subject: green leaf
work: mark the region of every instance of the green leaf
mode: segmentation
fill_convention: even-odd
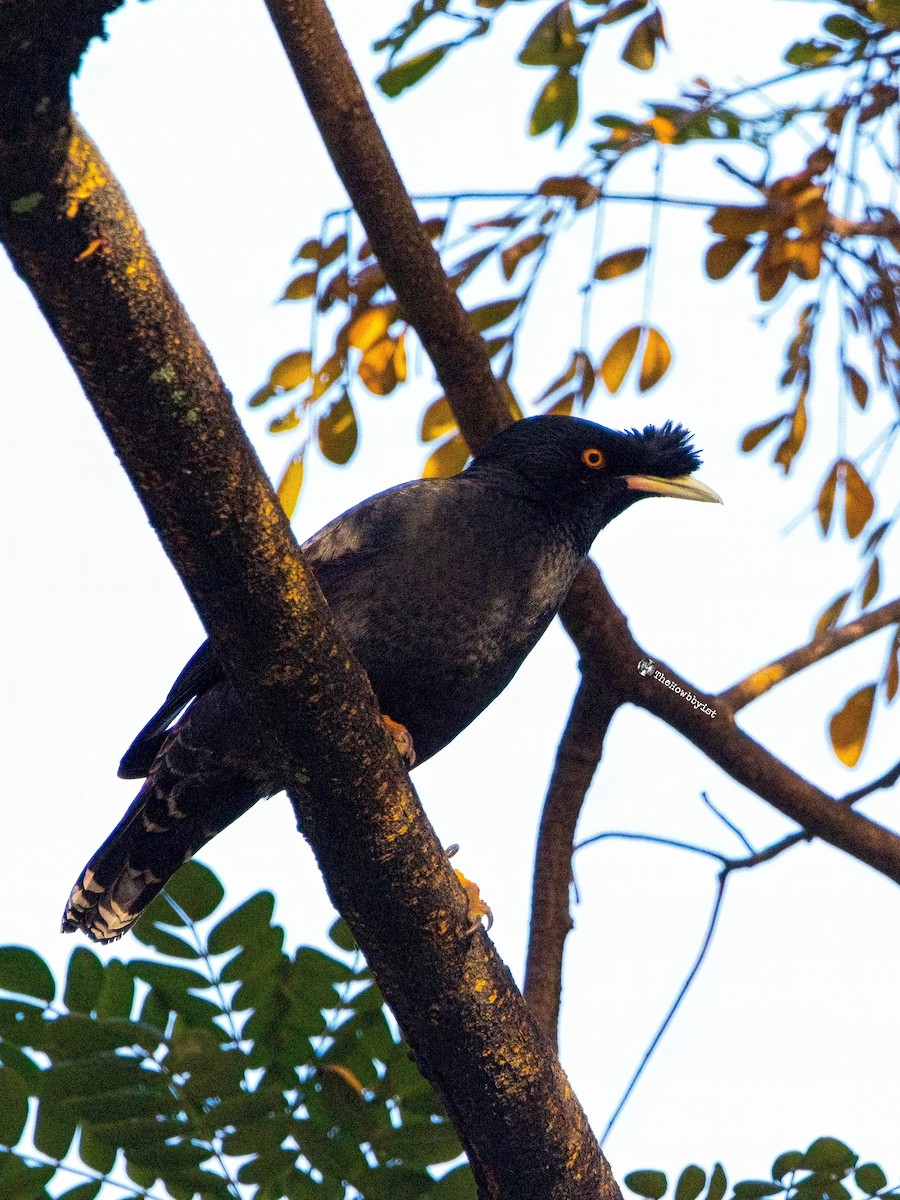
[[[102,1179],[78,1185],[68,1191],[59,1194],[58,1200],[94,1200],[98,1193],[104,1181]]]
[[[810,1145],[804,1156],[804,1167],[814,1171],[830,1170],[846,1171],[854,1169],[858,1161],[858,1156],[844,1143],[832,1137],[820,1137]]]
[[[121,961],[114,959],[107,962],[104,970],[103,983],[95,1007],[98,1017],[129,1017],[132,1010],[135,986],[134,980],[127,969]]]
[[[758,1200],[763,1197],[776,1195],[784,1190],[781,1185],[773,1182],[760,1180],[749,1180],[735,1183],[733,1193],[736,1200]]]
[[[195,861],[188,861],[172,877],[166,885],[165,894],[176,902],[191,920],[196,922],[204,919],[212,914],[224,898],[224,887],[214,873],[207,866]]]
[[[317,435],[319,447],[325,458],[337,465],[344,465],[349,462],[355,452],[358,442],[358,428],[356,416],[348,392],[345,391],[342,395],[320,418],[317,425]]]
[[[857,1168],[854,1174],[855,1183],[865,1194],[871,1196],[876,1194],[887,1186],[887,1178],[884,1171],[877,1163],[866,1163]]]
[[[191,943],[156,924],[146,916],[132,931],[135,938],[141,943],[151,946],[161,954],[176,958],[197,959],[201,957],[200,952]],[[152,903],[156,904],[164,898],[162,894]],[[175,917],[169,906],[169,914],[174,921]]]
[[[787,1176],[803,1168],[804,1162],[804,1156],[800,1151],[792,1150],[780,1154],[773,1163],[772,1170],[772,1179],[777,1180],[782,1180]]]
[[[520,64],[528,66],[550,66],[566,69],[579,65],[585,53],[585,46],[578,36],[568,0],[563,0],[545,14],[531,32],[518,57]]]
[[[509,318],[521,302],[521,297],[488,303],[478,306],[469,312],[470,320],[477,331],[482,332],[494,327]]]
[[[208,936],[208,951],[214,955],[224,953],[237,947],[252,946],[254,938],[263,930],[270,929],[274,908],[274,897],[271,892],[264,891],[253,896],[218,923]]]
[[[355,952],[357,948],[354,938],[346,922],[343,918],[338,918],[332,925],[328,933],[329,939],[340,949],[349,953]]]
[[[857,21],[843,14],[833,14],[823,21],[823,28],[828,33],[843,40],[862,41],[867,38],[867,32],[864,26]]]
[[[9,1068],[4,1067],[0,1069],[0,1142],[11,1147],[19,1141],[28,1118],[28,1090],[20,1076]]]
[[[574,126],[577,120],[579,104],[578,81],[571,71],[564,69],[555,72],[540,91],[530,117],[529,130],[530,136],[539,136],[555,125],[559,126],[559,141],[561,142]]]
[[[665,45],[665,35],[661,16],[658,10],[653,10],[650,14],[642,19],[634,26],[621,55],[622,60],[637,70],[648,71],[652,69],[655,63],[657,41]]]
[[[103,984],[104,969],[101,961],[96,954],[84,947],[75,947],[69,960],[63,1002],[70,1011],[88,1013],[94,1009]]]
[[[698,1165],[689,1165],[683,1169],[676,1186],[674,1200],[696,1200],[706,1184],[706,1174]]]
[[[44,960],[33,950],[19,946],[0,946],[0,989],[36,998],[49,1003],[55,998],[56,986],[52,973]]]
[[[704,1200],[723,1200],[727,1187],[727,1178],[724,1170],[721,1164],[717,1162],[714,1167],[710,1177],[709,1186]]]
[[[41,1101],[38,1106],[34,1136],[35,1144],[40,1151],[50,1157],[61,1160],[66,1157],[77,1128],[77,1119],[66,1105],[54,1101],[49,1103]]]
[[[661,1200],[667,1189],[668,1184],[666,1173],[656,1170],[638,1170],[626,1175],[624,1179],[625,1186],[632,1192],[649,1200]]]
[[[791,65],[807,68],[823,64],[840,52],[841,48],[837,43],[829,42],[823,42],[818,39],[811,40],[794,43],[787,51],[784,56],[785,61]]]
[[[448,51],[453,48],[453,43],[444,43],[387,69],[375,80],[385,95],[393,98],[422,79],[440,63]]]

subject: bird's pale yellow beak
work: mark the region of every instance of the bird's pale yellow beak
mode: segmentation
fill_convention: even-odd
[[[667,478],[637,475],[624,476],[628,489],[647,493],[712,503],[723,503],[720,496],[705,484],[688,475],[671,478]]]

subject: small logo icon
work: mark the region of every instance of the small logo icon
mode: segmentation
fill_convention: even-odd
[[[643,676],[647,676],[654,671],[654,664],[652,660],[644,659],[638,663],[638,671]]]

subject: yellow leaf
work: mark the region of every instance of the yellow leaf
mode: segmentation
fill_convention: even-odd
[[[657,384],[669,368],[671,360],[671,350],[666,340],[659,330],[649,325],[646,329],[646,336],[638,385],[640,393],[644,393]]]
[[[744,238],[735,238],[727,237],[712,244],[707,250],[705,258],[705,267],[707,275],[711,280],[719,280],[725,278],[740,261],[751,247],[751,242]]]
[[[253,408],[260,407],[269,401],[276,393],[269,383],[267,383],[253,394],[248,402],[248,407]]]
[[[393,368],[395,377],[398,382],[404,382],[407,377],[407,359],[405,345],[405,329],[399,333],[394,342]]]
[[[344,465],[350,460],[356,448],[358,439],[358,430],[356,418],[348,393],[344,392],[340,399],[333,404],[319,420],[317,428],[318,444],[324,456],[330,461],[338,465]]]
[[[291,390],[310,378],[312,369],[312,357],[310,351],[299,351],[285,357],[273,366],[270,375],[269,383],[272,388],[277,388],[284,391]]]
[[[318,239],[312,238],[303,243],[295,255],[295,260],[300,259],[312,260],[318,263],[322,249],[322,244]]]
[[[875,684],[869,684],[859,689],[848,698],[841,710],[834,714],[830,720],[829,729],[832,746],[837,757],[847,767],[855,766],[861,755],[867,738],[872,712],[875,694]]]
[[[423,478],[430,478],[435,477],[446,478],[461,472],[469,456],[468,448],[460,433],[456,433],[444,442],[430,455],[423,469]]]
[[[814,637],[817,638],[831,629],[837,624],[851,595],[850,591],[845,591],[835,598],[819,617],[814,628]]]
[[[428,442],[444,436],[457,430],[457,421],[445,396],[441,396],[430,404],[423,415],[420,426],[420,439],[424,442]]]
[[[741,441],[740,448],[742,452],[748,453],[755,449],[759,444],[774,432],[785,419],[786,413],[746,431]]]
[[[873,559],[868,570],[862,594],[862,599],[861,603],[863,610],[873,601],[879,591],[880,583],[880,566],[879,559],[876,555]]]
[[[390,326],[396,318],[398,309],[396,302],[364,309],[350,324],[348,340],[350,345],[356,349],[366,351],[383,338]]]
[[[546,235],[542,233],[534,233],[505,248],[501,254],[501,261],[503,273],[506,280],[510,281],[517,267],[523,259],[537,250],[546,242]]]
[[[647,126],[653,130],[655,140],[661,144],[673,144],[678,134],[678,128],[674,123],[666,118],[659,116],[655,116],[646,122]]]
[[[293,517],[301,490],[304,476],[304,463],[303,452],[290,460],[282,476],[277,488],[277,494],[283,508],[289,519]]]
[[[620,388],[631,365],[638,347],[642,331],[640,326],[632,326],[619,335],[608,349],[598,369],[601,378],[611,394],[615,394]]]
[[[649,247],[634,247],[613,253],[599,262],[594,269],[594,278],[601,281],[605,281],[620,277],[638,270],[646,260],[649,251]]]
[[[830,527],[832,516],[837,484],[840,471],[840,464],[836,462],[832,467],[821,489],[817,502],[817,512],[823,534],[827,535]]]
[[[286,413],[279,417],[273,419],[269,422],[268,429],[270,433],[277,434],[291,431],[299,425],[301,418],[297,408],[292,408]]]
[[[855,401],[860,409],[865,409],[868,401],[869,393],[868,383],[862,374],[851,364],[844,363],[844,372]]]
[[[358,375],[367,389],[375,395],[384,396],[393,391],[397,384],[397,377],[395,369],[395,342],[390,336],[386,336],[367,349],[358,366]]]
[[[874,512],[874,498],[868,486],[853,463],[846,460],[844,467],[845,507],[845,524],[848,535],[852,540],[861,533]]]
[[[282,295],[281,300],[297,301],[310,298],[315,294],[318,275],[318,271],[311,271],[298,276],[288,284]]]
[[[568,366],[565,371],[554,380],[541,394],[538,398],[538,403],[550,397],[553,393],[561,388],[574,379],[578,365],[578,351],[572,357]]]
[[[575,395],[570,393],[563,396],[545,410],[547,415],[554,415],[571,416]]]
[[[312,392],[310,399],[314,401],[324,396],[337,379],[341,378],[344,368],[340,355],[334,353],[313,376]]]

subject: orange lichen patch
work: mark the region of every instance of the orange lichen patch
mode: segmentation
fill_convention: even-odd
[[[76,134],[72,138],[69,148],[68,160],[70,177],[67,183],[67,192],[68,202],[65,214],[71,219],[76,216],[82,202],[87,199],[97,190],[107,185],[109,178],[102,165],[93,155],[93,148],[90,142]]]
[[[487,917],[487,928],[490,929],[493,923],[493,917],[492,910],[482,898],[479,887],[474,881],[470,880],[459,870],[455,868],[455,873],[465,892],[467,900],[467,911],[470,922],[469,932],[473,932],[481,923],[483,919]]]
[[[95,253],[103,244],[102,239],[98,238],[94,238],[89,244],[80,254],[76,256],[76,261],[83,261]]]

